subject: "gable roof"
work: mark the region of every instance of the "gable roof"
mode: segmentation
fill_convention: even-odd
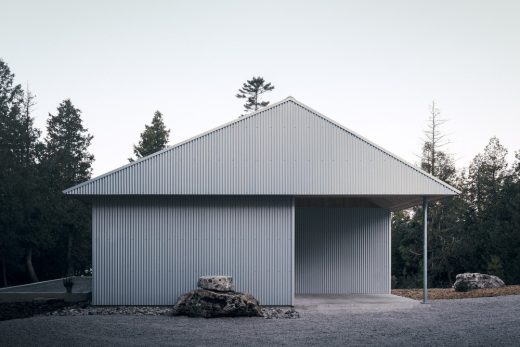
[[[65,190],[67,195],[283,195],[306,196],[381,196],[394,195],[439,196],[457,195],[459,191],[321,114],[291,97],[289,97],[251,114],[237,119],[190,139]]]

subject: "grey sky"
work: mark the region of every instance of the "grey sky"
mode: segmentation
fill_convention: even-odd
[[[84,122],[94,136],[92,151],[95,155],[94,174],[98,175],[126,163],[145,123],[149,123],[156,108],[162,112],[171,131],[172,145],[235,118],[242,112],[241,101],[233,96],[244,81],[254,75],[261,75],[277,87],[266,99],[275,102],[290,95],[411,162],[416,162],[430,102],[435,99],[448,122],[444,127],[452,142],[448,147],[456,155],[458,167],[465,166],[495,134],[511,152],[520,148],[520,1],[145,1],[21,1],[1,0],[0,55],[10,66],[21,84],[28,82],[38,101],[36,112],[37,125],[43,128],[48,111],[53,113],[61,100],[68,98],[83,111]]]

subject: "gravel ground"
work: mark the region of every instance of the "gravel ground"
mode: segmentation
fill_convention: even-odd
[[[520,338],[520,295],[457,300],[437,300],[428,305],[418,305],[413,308],[400,308],[350,311],[337,309],[326,310],[310,308],[300,310],[300,319],[228,318],[207,319],[199,318],[157,316],[113,315],[61,316],[41,316],[0,322],[0,345],[4,346],[115,345],[127,346],[156,345],[199,346],[243,345],[254,346],[277,345],[297,345],[301,346],[320,345],[468,345],[476,346],[487,345],[518,345]]]
[[[158,315],[172,316],[173,311],[172,307],[162,306],[91,306],[84,304],[79,304],[77,305],[64,307],[56,310],[41,313],[42,315],[49,316],[76,316],[99,315],[141,315],[160,316]],[[262,310],[265,319],[290,319],[299,318],[299,314],[294,308],[277,306],[273,307],[263,305]],[[24,316],[20,316],[19,318],[24,318]]]

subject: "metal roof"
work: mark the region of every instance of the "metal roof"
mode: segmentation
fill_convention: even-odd
[[[65,190],[64,194],[89,196],[104,195],[282,195],[305,196],[415,196],[439,197],[459,194],[458,190],[434,177],[294,99],[290,97],[249,115],[240,118],[190,139]]]

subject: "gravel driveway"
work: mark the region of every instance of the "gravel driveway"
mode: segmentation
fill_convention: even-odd
[[[41,346],[72,345],[119,345],[123,346],[142,345],[216,346],[227,345],[270,346],[277,345],[408,345],[518,345],[520,340],[520,295],[499,297],[455,300],[435,300],[429,305],[421,305],[414,308],[356,311],[312,309],[302,310],[300,319],[269,320],[262,318],[251,318],[199,319],[183,317],[153,316],[44,316],[0,322],[0,346],[36,345]]]

